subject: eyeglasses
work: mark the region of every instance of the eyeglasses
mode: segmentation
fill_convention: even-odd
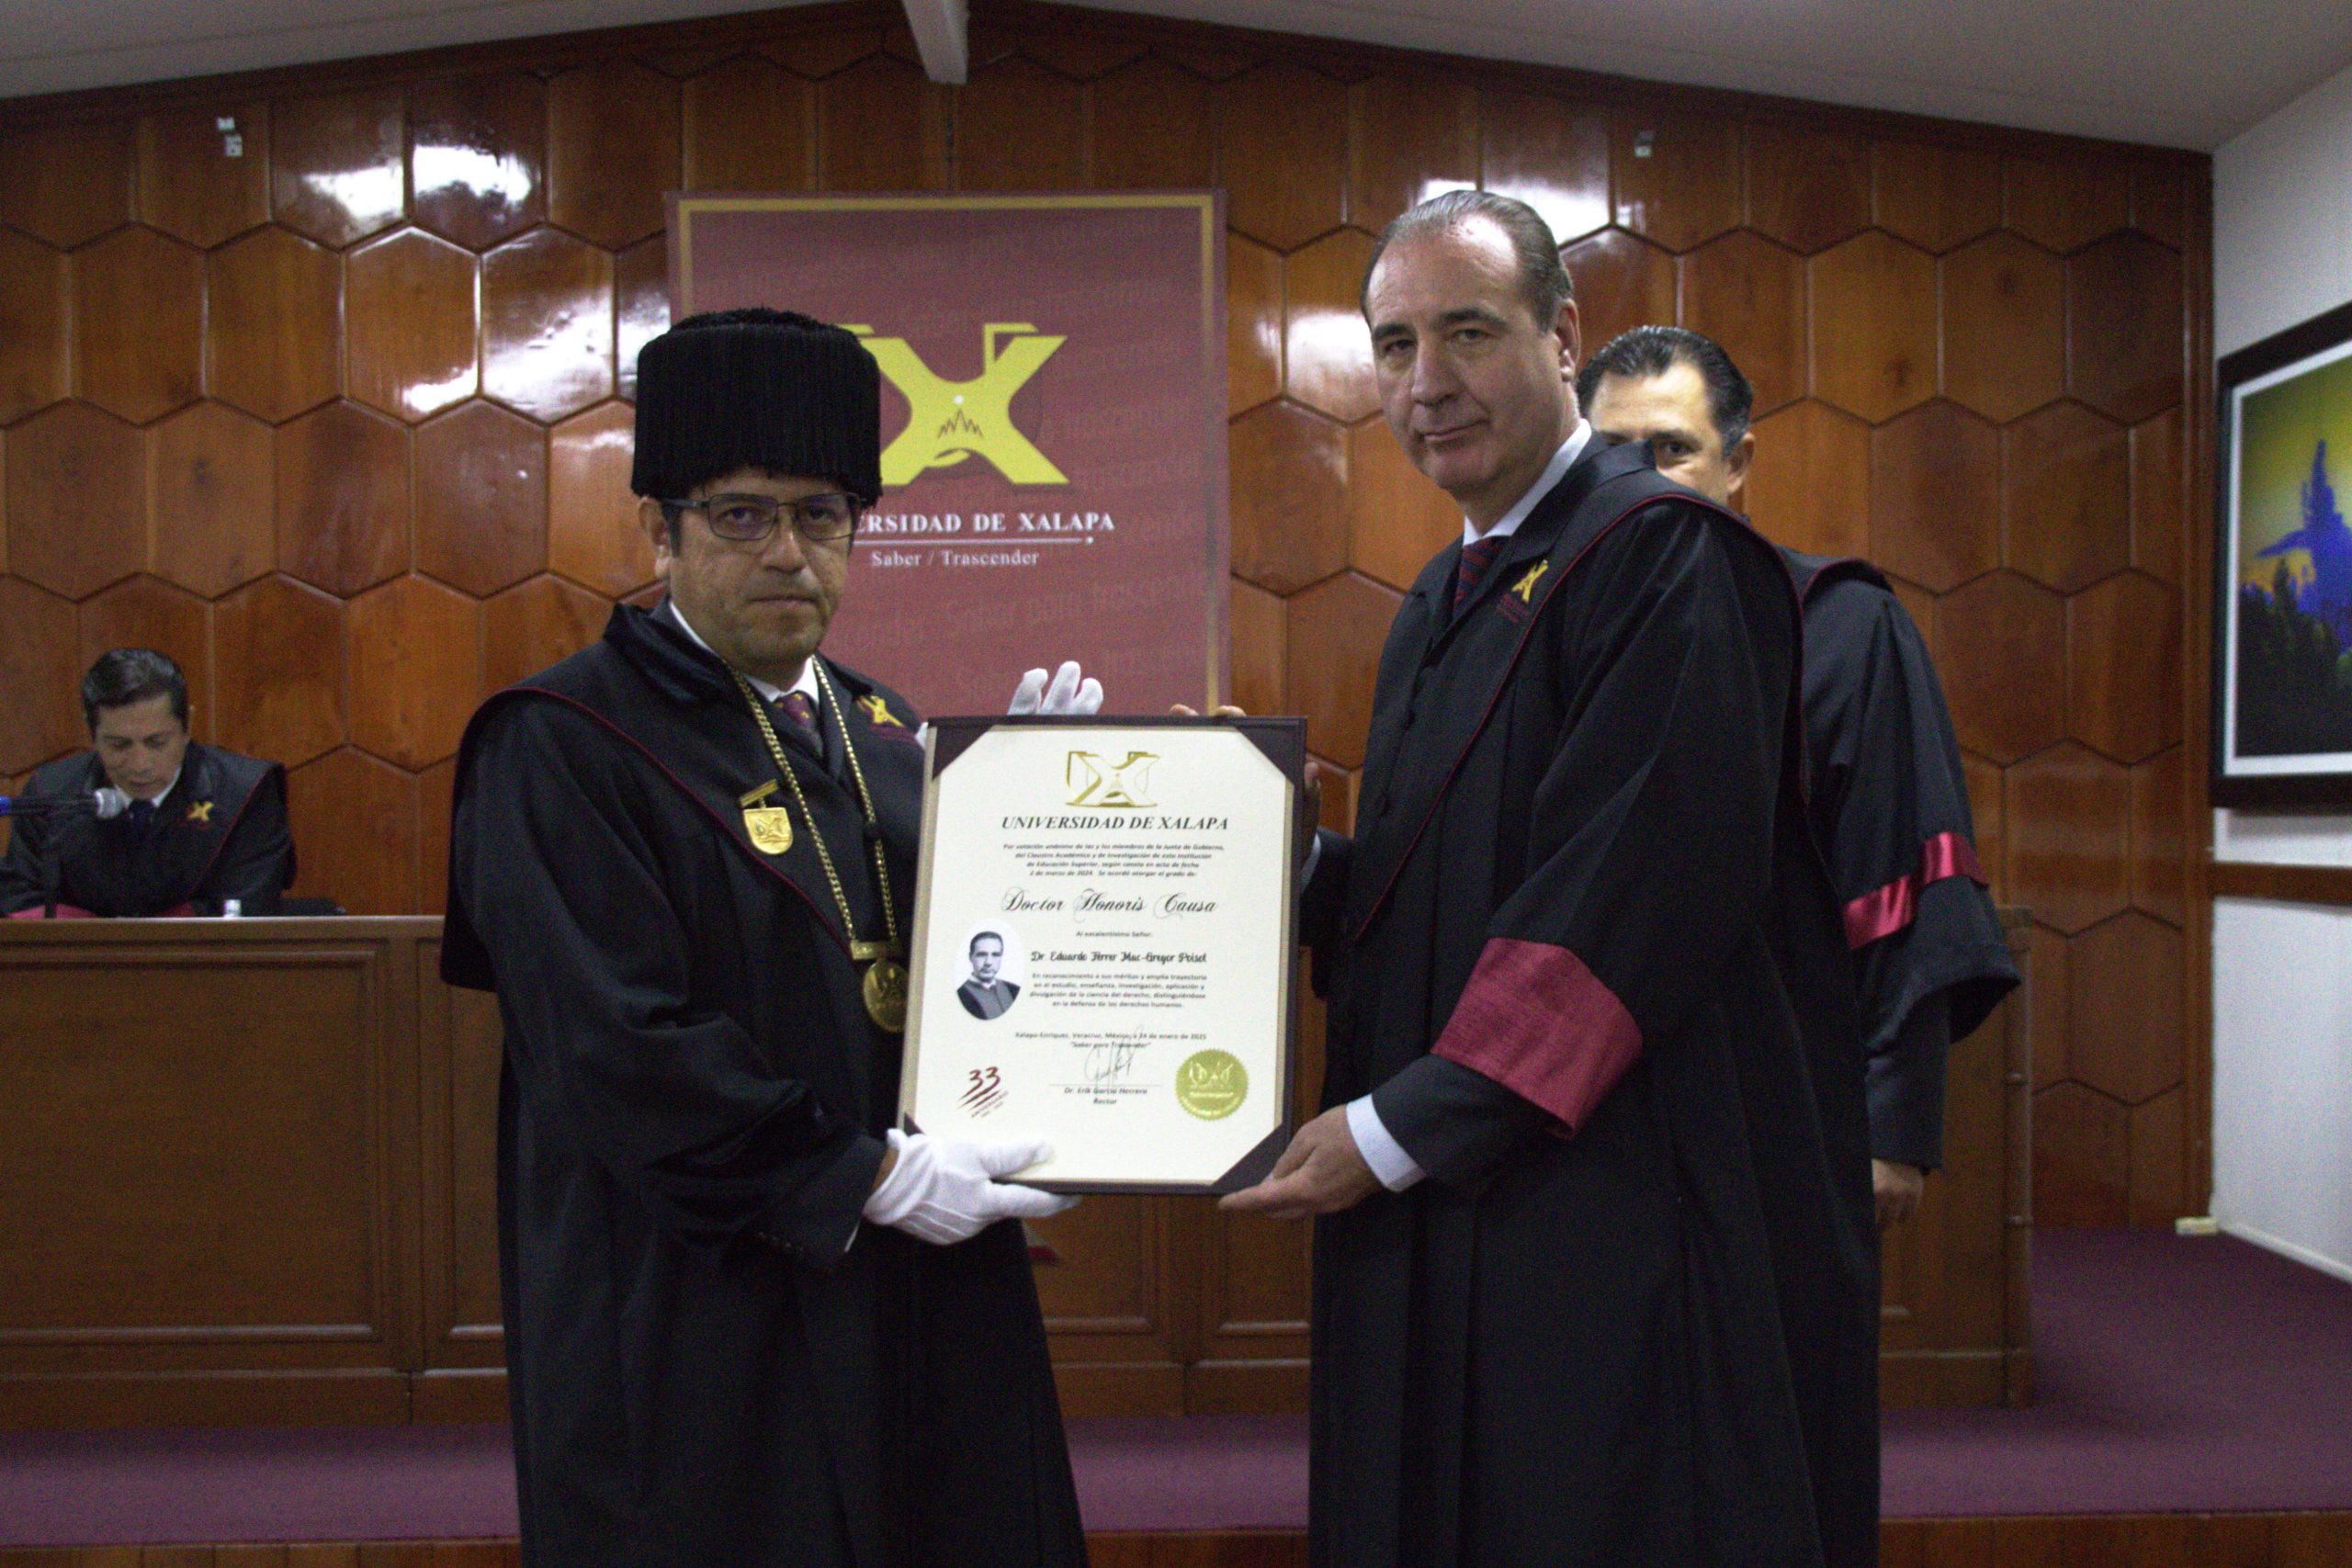
[[[722,493],[698,500],[666,500],[661,502],[669,512],[697,511],[703,513],[713,534],[723,540],[741,543],[763,543],[772,536],[787,513],[798,536],[811,543],[836,543],[854,533],[861,510],[857,500],[845,493],[823,492],[791,501],[753,493]]]

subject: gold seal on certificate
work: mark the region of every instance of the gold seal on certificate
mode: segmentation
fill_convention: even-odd
[[[931,728],[900,1123],[939,1136],[1043,1139],[1055,1156],[1018,1179],[1056,1190],[1184,1193],[1234,1190],[1265,1174],[1288,1138],[1293,1038],[1294,915],[1305,726],[1297,720],[1023,718],[937,720]]]

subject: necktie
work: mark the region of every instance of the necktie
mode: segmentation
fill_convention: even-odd
[[[1480,581],[1508,542],[1507,536],[1489,536],[1464,546],[1460,558],[1453,599],[1453,611],[1458,614],[1463,605],[1476,592]]]
[[[812,737],[818,734],[815,707],[808,694],[798,691],[791,691],[775,699],[775,707],[804,733]]]
[[[157,807],[154,802],[149,799],[133,799],[126,810],[131,826],[135,829],[143,831],[152,824],[157,814]]]

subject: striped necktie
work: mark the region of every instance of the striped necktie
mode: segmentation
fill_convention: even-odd
[[[1480,582],[1508,542],[1507,536],[1490,535],[1464,546],[1460,558],[1453,597],[1453,610],[1457,615],[1463,606],[1475,593]]]

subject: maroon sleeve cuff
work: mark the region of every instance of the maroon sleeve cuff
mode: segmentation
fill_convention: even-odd
[[[1573,1129],[1579,1126],[1642,1054],[1641,1030],[1618,998],[1569,949],[1550,944],[1497,937],[1489,941],[1433,1053],[1496,1081]]]
[[[1926,886],[1953,875],[1964,875],[1981,886],[1989,886],[1972,841],[1960,832],[1949,831],[1930,837],[1922,844],[1920,868],[1849,902],[1842,913],[1849,950],[1856,950],[1907,928],[1916,918],[1918,896]]]

